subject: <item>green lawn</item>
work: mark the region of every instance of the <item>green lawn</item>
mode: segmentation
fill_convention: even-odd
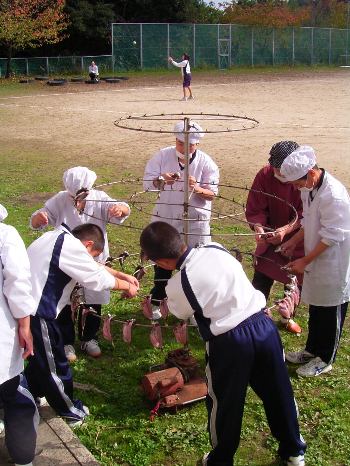
[[[78,360],[73,367],[75,381],[92,385],[107,394],[97,393],[92,390],[81,390],[76,393],[90,409],[91,414],[86,422],[77,432],[78,436],[104,466],[193,466],[210,447],[206,431],[206,411],[203,401],[180,410],[176,414],[164,413],[150,423],[149,412],[152,406],[145,400],[140,389],[140,379],[150,366],[163,362],[168,351],[178,346],[172,334],[171,324],[174,320],[170,317],[169,328],[164,331],[165,347],[161,350],[153,349],[149,341],[149,330],[141,327],[134,328],[132,344],[128,347],[121,339],[121,326],[113,324],[114,346],[101,339],[103,355],[98,361],[86,357],[78,351]],[[312,379],[300,379],[296,377],[294,368],[290,366],[290,373],[300,412],[301,432],[308,443],[307,466],[350,466],[350,412],[348,408],[350,400],[349,379],[350,341],[349,321],[345,326],[337,361],[331,373]],[[39,235],[28,228],[29,215],[37,208],[41,206],[46,198],[61,189],[61,175],[67,164],[67,158],[63,161],[54,153],[46,153],[35,148],[20,149],[3,146],[0,150],[0,169],[1,179],[0,202],[8,208],[9,216],[6,222],[17,227],[27,245]],[[235,465],[246,466],[280,465],[276,455],[277,446],[270,434],[261,403],[253,393],[249,391],[244,415],[241,444],[236,457]],[[138,230],[124,227],[110,227],[111,253],[115,255],[125,250],[131,253],[138,252]],[[146,323],[139,309],[139,300],[121,301],[115,292],[111,305],[104,307],[104,313],[111,313],[122,320],[132,317],[141,323]],[[298,349],[305,343],[307,324],[307,311],[301,308],[297,319],[305,331],[299,338],[280,329],[286,350]],[[203,366],[204,362],[203,344],[196,330],[192,329],[190,333],[190,347]],[[108,188],[107,192],[127,198],[137,187],[129,185],[118,185],[113,188]],[[252,238],[232,238],[224,241],[230,248],[234,243],[244,250],[252,250]],[[134,227],[147,223],[147,216],[134,209],[130,221]],[[23,92],[20,84],[12,83],[8,86],[0,86],[1,95]],[[107,180],[111,162],[107,160],[99,177],[100,181]],[[146,294],[150,286],[152,274],[148,273],[143,281],[142,294]],[[233,229],[225,223],[214,226],[215,231],[225,233]],[[132,273],[136,264],[134,260],[126,260],[126,269]],[[251,275],[251,262],[249,258],[244,260],[247,271]],[[137,177],[140,173],[121,174]],[[278,286],[274,293],[282,292]],[[241,226],[235,230],[243,231]]]

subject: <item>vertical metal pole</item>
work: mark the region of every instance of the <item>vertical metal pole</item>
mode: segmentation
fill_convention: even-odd
[[[112,71],[114,74],[114,23],[111,24],[112,32]]]
[[[332,30],[330,27],[329,32],[329,65],[331,65],[331,61],[332,57],[331,58],[332,52]]]
[[[140,25],[140,59],[141,71],[143,68],[143,39],[142,22]]]
[[[193,65],[195,68],[196,64],[196,37],[195,24],[193,24]]]
[[[85,57],[81,56],[81,68],[82,74],[84,71],[84,58]]]
[[[26,60],[26,75],[28,76],[29,75],[29,71],[28,58]]]
[[[170,26],[168,22],[167,27],[167,59],[170,55]],[[168,68],[170,68],[170,64],[168,60],[167,64],[168,62]]]
[[[312,26],[311,31],[311,58],[310,56],[311,60],[311,65],[313,65],[314,61],[314,29]]]
[[[230,39],[229,48],[229,66],[231,69],[232,63],[232,55],[231,57],[232,53],[232,24],[230,24],[229,35],[229,41]]]
[[[186,244],[188,244],[188,240],[189,224],[188,219],[189,197],[189,142],[190,120],[187,116],[184,119],[184,140],[185,144],[184,175],[184,203],[183,205],[184,209],[183,216],[184,226],[183,231],[184,229],[184,240]]]
[[[251,65],[253,68],[254,64],[254,29],[252,26],[251,41]]]
[[[272,64],[274,67],[275,63],[275,30],[273,27],[272,34]]]
[[[347,5],[347,27],[346,44],[346,66],[348,66],[349,45],[349,26],[350,8],[350,0],[348,0]]]
[[[218,61],[218,68],[221,69],[220,51],[220,26],[218,23],[217,28],[217,45]]]
[[[295,65],[295,30],[293,26],[292,33],[292,64]]]
[[[50,58],[46,57],[46,65],[47,73],[49,76],[49,59]]]

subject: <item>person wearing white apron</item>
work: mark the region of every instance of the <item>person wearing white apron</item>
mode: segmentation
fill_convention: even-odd
[[[350,199],[346,188],[336,179],[325,170],[317,166],[315,152],[311,146],[300,146],[283,161],[280,172],[287,180],[300,189],[303,207],[302,229],[286,242],[282,244],[282,251],[288,257],[299,242],[304,241],[305,256],[286,264],[291,273],[305,273],[301,298],[304,303],[309,305],[309,331],[305,349],[297,352],[286,352],[287,361],[297,364],[304,364],[297,371],[298,376],[316,376],[330,371],[336,355],[347,310],[350,293]]]
[[[160,189],[157,201],[153,211],[152,222],[161,220],[174,226],[180,234],[184,234],[184,158],[185,148],[184,121],[179,121],[174,127],[174,134],[176,138],[175,146],[166,147],[157,152],[148,162],[145,168],[143,183],[145,191]],[[188,218],[193,220],[188,225],[189,234],[186,239],[188,245],[193,246],[210,242],[210,222],[212,201],[218,192],[219,174],[219,169],[209,155],[197,148],[203,135],[203,129],[195,122],[191,120],[189,136],[189,189],[190,197],[189,201]],[[154,319],[160,318],[159,302],[166,297],[165,288],[166,282],[171,276],[171,272],[155,265],[155,285],[151,291],[154,308]],[[163,185],[158,185],[161,176]]]
[[[30,228],[37,230],[42,230],[50,225],[58,229],[62,223],[72,229],[79,225],[90,223],[98,225],[104,233],[105,245],[103,252],[96,260],[103,264],[109,256],[109,249],[107,235],[107,223],[122,224],[131,212],[128,204],[113,199],[103,191],[92,189],[97,177],[95,172],[85,167],[78,166],[66,170],[63,175],[63,183],[66,189],[58,193],[46,201],[44,207],[34,212],[30,220]],[[85,289],[84,294],[87,306],[93,308],[97,314],[88,314],[83,329],[81,315],[78,316],[78,330],[82,351],[93,357],[99,357],[101,353],[97,336],[100,325],[101,306],[109,303],[110,297],[109,290],[96,291]],[[66,356],[70,362],[76,361],[76,356],[74,347],[75,339],[75,332],[70,303],[66,305],[58,317],[58,321],[63,336]],[[83,200],[75,202],[75,198],[80,192]]]

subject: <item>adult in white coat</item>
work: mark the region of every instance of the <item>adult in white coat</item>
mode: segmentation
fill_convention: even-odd
[[[313,148],[306,146],[300,146],[283,161],[280,172],[287,180],[300,189],[303,207],[302,229],[282,245],[282,251],[289,257],[299,242],[304,241],[305,256],[286,265],[292,273],[305,273],[301,298],[303,302],[309,305],[309,331],[305,349],[301,351],[286,353],[286,359],[292,363],[305,364],[297,370],[299,376],[315,376],[330,371],[335,358],[348,305],[350,294],[350,199],[346,189],[341,183],[326,171],[316,165],[316,157]]]
[[[96,173],[85,167],[78,166],[69,169],[63,173],[63,182],[66,189],[58,193],[48,200],[43,207],[32,214],[29,225],[34,229],[43,229],[49,225],[58,228],[63,223],[72,229],[81,224],[92,223],[99,226],[104,233],[105,245],[103,252],[96,260],[103,263],[109,255],[109,251],[106,228],[107,223],[120,224],[130,215],[130,209],[127,203],[114,200],[103,191],[91,189],[97,177]],[[83,329],[81,323],[81,318],[78,319],[78,329],[81,342],[81,349],[91,356],[96,357],[100,356],[101,352],[97,339],[97,334],[100,324],[101,306],[109,303],[110,297],[109,290],[97,292],[90,290],[84,289],[85,302],[97,312],[97,317],[92,314],[88,314]],[[76,358],[74,347],[75,335],[70,306],[68,304],[60,313],[58,320],[64,341],[66,355],[69,361],[73,362]],[[77,194],[81,195],[81,200],[75,201]]]
[[[183,218],[184,208],[184,169],[185,145],[184,122],[180,121],[174,127],[175,145],[161,149],[147,163],[144,174],[144,190],[150,190],[159,189],[159,176],[164,180],[153,212],[152,222],[161,220],[172,225],[182,235],[184,231],[184,222]],[[203,136],[203,129],[195,122],[191,121],[189,136],[189,190],[190,196],[188,214],[189,222],[187,244],[192,247],[200,243],[205,244],[211,241],[210,234],[210,222],[212,201],[218,192],[219,174],[219,169],[210,156],[198,148],[200,140]],[[155,279],[164,281],[156,281],[154,287],[151,292],[153,302],[156,307],[166,295],[165,290],[166,280],[170,278],[171,272],[155,266]],[[155,309],[154,317],[159,316],[157,309]]]
[[[22,374],[24,367],[23,360],[33,353],[33,342],[30,330],[30,315],[35,313],[35,304],[31,294],[32,290],[30,278],[30,265],[24,244],[16,229],[12,226],[3,224],[2,220],[7,217],[7,210],[0,204],[0,323],[1,327],[0,338],[0,352],[1,356],[0,373],[0,401],[4,410],[5,442],[9,452],[16,465],[24,465],[31,466],[35,454],[36,438],[36,431],[39,419],[34,399],[26,387],[26,381]]]

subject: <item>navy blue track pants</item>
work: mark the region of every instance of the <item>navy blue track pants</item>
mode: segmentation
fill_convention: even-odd
[[[56,412],[63,417],[71,419],[83,419],[86,415],[80,400],[73,400],[73,382],[71,370],[64,351],[64,347],[62,337],[56,320],[48,320],[35,316],[31,316],[31,330],[33,335],[34,347],[34,355],[29,358],[25,373],[30,390],[34,397],[45,397],[47,401]]]
[[[224,334],[214,337],[206,343],[206,356],[207,362],[206,371],[208,387],[207,405],[208,413],[208,427],[212,448],[207,461],[208,466],[232,466],[235,453],[239,445],[243,413],[247,389],[249,385],[263,402],[267,418],[272,434],[279,442],[279,454],[282,459],[287,459],[291,456],[297,456],[304,453],[306,445],[300,435],[297,417],[297,412],[292,387],[284,360],[282,344],[276,326],[265,313],[262,311],[248,318],[235,328]]]
[[[5,442],[9,453],[15,463],[20,464],[26,464],[31,463],[35,455],[35,451],[37,434],[37,428],[39,421],[39,416],[34,399],[28,389],[26,381],[23,375],[19,375],[7,381],[0,385],[0,400],[4,410]]]
[[[343,326],[348,308],[348,302],[347,302],[340,305],[327,307],[309,305],[308,336],[305,349],[312,354],[319,357],[325,362],[330,364],[334,362],[339,344]]]

